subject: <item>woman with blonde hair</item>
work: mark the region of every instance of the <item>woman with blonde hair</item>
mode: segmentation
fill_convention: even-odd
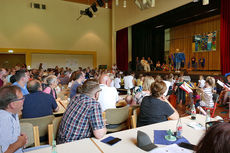
[[[151,85],[154,81],[154,78],[150,76],[145,76],[144,79],[143,83],[143,87],[142,91],[138,92],[137,91],[134,97],[130,96],[127,96],[126,99],[127,103],[132,104],[130,105],[141,104],[142,100],[145,96],[149,96],[151,94],[150,89]]]

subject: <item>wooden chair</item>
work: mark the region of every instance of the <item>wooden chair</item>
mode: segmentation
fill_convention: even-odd
[[[46,116],[37,118],[32,118],[20,119],[20,123],[30,123],[34,126],[38,126],[39,130],[40,138],[43,137],[47,136],[48,135],[52,133],[48,133],[49,129],[48,131],[48,125],[53,123],[51,122],[54,120],[54,116],[52,115],[48,115],[50,116]],[[53,138],[52,136],[48,136],[49,139],[52,139],[48,141],[52,143]]]
[[[139,107],[133,110],[133,115],[131,117],[131,126],[132,128],[136,128],[137,126],[137,118],[140,112],[140,108]]]
[[[21,134],[22,133],[23,133],[27,135],[28,139],[28,144],[27,142],[26,147],[40,146],[40,144],[39,131],[38,126],[34,126],[30,123],[20,123]]]
[[[102,113],[104,114],[102,114],[104,119],[106,119],[106,123],[108,124],[106,127],[108,132],[114,132],[119,131],[125,129],[127,129],[129,127],[130,123],[129,117],[131,108],[130,110],[129,106],[125,106],[125,107],[109,109],[105,110],[106,111]]]

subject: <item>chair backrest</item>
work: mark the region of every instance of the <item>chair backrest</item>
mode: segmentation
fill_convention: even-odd
[[[36,126],[34,126],[30,123],[20,123],[21,134],[22,133],[23,133],[27,135],[28,139],[28,144],[27,142],[26,147],[36,146],[40,146],[40,142],[39,137],[38,127]]]
[[[39,127],[39,131],[40,137],[45,136],[48,134],[48,125],[51,124],[55,117],[52,115],[48,115],[50,116],[46,116],[37,118],[32,118],[22,119],[21,118],[20,123],[30,123],[34,126],[38,126]]]
[[[117,108],[109,109],[105,110],[105,114],[106,114],[105,116],[107,125],[108,124],[119,124],[124,122],[127,121],[127,120],[129,116],[129,106],[124,106],[126,107]]]
[[[133,110],[133,114],[131,118],[131,126],[132,128],[136,128],[137,126],[137,118],[140,112],[140,108],[139,107]]]
[[[53,120],[53,134],[55,140],[56,138],[59,127],[62,117],[62,116],[58,117],[54,117],[56,118]]]

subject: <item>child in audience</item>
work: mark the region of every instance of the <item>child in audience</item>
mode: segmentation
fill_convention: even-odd
[[[121,75],[118,73],[117,72],[116,78],[114,80],[114,84],[116,89],[118,89],[122,86],[120,86],[121,80]]]
[[[205,84],[205,81],[203,75],[201,75],[199,76],[198,85],[199,88],[204,88]]]
[[[201,95],[200,93],[201,97],[201,101],[197,101],[196,104],[196,106],[212,107],[214,106],[213,97],[213,79],[210,77],[208,77],[205,82],[205,85],[203,89],[200,89]]]
[[[138,80],[137,78],[137,82],[136,85],[139,86],[143,86],[144,77],[143,74],[140,74]]]
[[[179,103],[185,104],[186,102],[185,93],[186,95],[185,91],[180,88],[180,87],[184,82],[183,76],[179,77],[177,84],[176,82],[175,84],[175,88],[174,89],[176,93],[177,99],[177,104],[181,104]]]

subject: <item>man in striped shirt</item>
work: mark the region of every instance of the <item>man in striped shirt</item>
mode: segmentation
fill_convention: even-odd
[[[58,136],[57,140],[59,144],[73,141],[91,137],[94,135],[95,137],[99,139],[103,137],[106,133],[106,130],[104,122],[102,117],[102,113],[100,104],[97,101],[99,93],[101,90],[98,83],[94,80],[90,79],[85,82],[82,86],[82,94],[73,98],[67,108],[66,111],[63,116],[61,123],[59,127]]]

